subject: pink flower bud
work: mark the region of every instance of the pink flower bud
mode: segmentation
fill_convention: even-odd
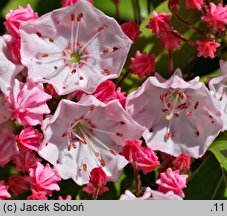
[[[156,155],[151,149],[146,147],[142,147],[142,152],[141,150],[137,156],[136,163],[136,167],[138,170],[142,170],[143,173],[146,174],[150,172],[155,170],[160,164]]]
[[[203,56],[204,58],[211,57],[209,58],[213,58],[215,57],[214,53],[218,50],[216,49],[222,44],[220,44],[214,40],[208,38],[208,39],[201,41],[196,41],[197,48],[198,52],[197,56],[199,57]]]
[[[183,154],[183,153],[179,155],[173,162],[173,164],[175,168],[180,170],[181,171],[185,171],[190,169],[190,156],[186,154]]]
[[[4,23],[9,34],[15,38],[20,38],[19,34],[19,30],[20,24],[21,22],[31,20],[35,20],[38,18],[38,14],[35,12],[33,10],[30,5],[26,5],[28,6],[25,8],[19,6],[17,10],[10,10],[10,11],[6,16],[6,20]]]
[[[42,142],[43,136],[38,130],[33,128],[34,127],[28,126],[24,128],[17,137],[17,140],[19,148],[24,149],[32,150],[37,151],[40,144]]]
[[[147,55],[149,54],[144,53],[140,53],[140,51],[136,51],[136,53],[135,58],[131,58],[131,62],[130,69],[142,79],[146,76],[146,77],[150,76],[150,75],[155,69],[155,55],[153,54]]]
[[[135,41],[136,41],[138,37],[141,33],[140,29],[136,22],[131,20],[131,21],[125,23],[121,25],[121,27],[124,33],[135,43]]]
[[[11,175],[8,182],[10,190],[12,191],[15,196],[16,196],[27,191],[28,189],[28,184],[25,180],[25,177],[20,175]]]
[[[26,198],[28,199],[26,200],[47,200],[46,193],[45,191],[37,191],[33,189],[32,190],[32,194]]]
[[[137,159],[138,154],[141,150],[142,146],[141,147],[142,141],[140,140],[126,140],[121,152],[119,153],[123,156],[131,163],[135,162]]]
[[[210,2],[209,6],[206,6],[205,8],[206,12],[206,16],[204,16],[201,18],[203,22],[206,22],[212,29],[213,33],[215,33],[219,30],[224,31],[227,23],[227,5],[223,6],[223,5],[219,3],[220,4],[216,5],[212,2]]]
[[[6,186],[4,181],[2,179],[0,182],[0,200],[4,200],[10,198],[11,196],[8,191],[8,186]]]
[[[168,6],[170,10],[170,11],[174,11],[179,9],[180,8],[180,4],[179,0],[168,0]]]
[[[160,178],[155,182],[159,185],[158,191],[161,192],[166,193],[170,191],[172,191],[176,194],[183,198],[184,198],[184,194],[182,190],[185,188],[186,188],[186,180],[188,177],[188,175],[183,175],[179,174],[179,170],[174,171],[173,172],[171,168],[168,168],[167,171],[160,174]]]
[[[201,10],[202,6],[204,2],[204,0],[186,0],[186,9],[192,9]]]
[[[101,167],[97,167],[99,168],[95,168],[91,171],[90,176],[89,182],[95,187],[98,188],[100,188],[105,185],[108,180],[108,178],[106,174]]]

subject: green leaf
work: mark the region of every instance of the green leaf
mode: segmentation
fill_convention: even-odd
[[[212,145],[209,148],[210,151],[214,154],[222,168],[227,172],[227,140],[216,140],[218,141],[214,141]]]
[[[223,199],[227,199],[226,186],[224,182],[224,178],[222,170],[217,160],[213,154],[211,154],[206,157],[203,162],[200,166],[193,174],[188,181],[187,186],[185,190],[185,195],[186,195],[185,199],[196,200],[202,200]]]

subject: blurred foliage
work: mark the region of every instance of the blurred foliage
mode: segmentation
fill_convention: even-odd
[[[227,199],[227,138],[225,136],[215,142],[209,147],[210,153],[205,157],[192,164],[192,168],[193,172],[188,181],[188,186],[185,191],[186,199]],[[131,48],[123,73],[125,72],[129,65],[131,57],[134,57],[136,51],[139,50],[142,52],[155,53],[157,65],[156,71],[165,77],[169,77],[168,70],[168,56],[166,51],[163,51],[161,41],[145,26],[149,23],[150,17],[149,11],[153,9],[157,12],[169,12],[167,5],[167,1],[154,0],[150,0],[150,9],[147,8],[147,1],[143,0],[139,0],[142,22],[140,26],[142,33],[137,41]],[[213,59],[196,58],[196,49],[183,42],[181,49],[173,51],[174,68],[180,67],[187,80],[197,75],[201,76],[201,81],[207,84],[208,77],[220,74],[219,65],[219,58]],[[40,16],[47,12],[60,7],[60,0],[50,0],[46,1],[42,0],[0,0],[0,33],[4,35],[5,29],[3,24],[4,17],[10,9],[15,9],[20,5],[24,7],[28,4],[32,6],[34,10],[38,12]],[[120,179],[117,183],[107,183],[110,190],[99,199],[118,199],[121,194],[127,189],[133,190],[134,186],[133,175],[133,169],[128,165],[121,174]],[[54,192],[52,198],[56,200],[59,195],[65,196],[71,194],[73,199],[90,199],[90,196],[83,192],[81,187],[77,186],[72,180],[63,180],[60,184],[61,192]],[[184,3],[185,1],[181,0],[182,5],[178,14],[190,23],[197,27],[205,33],[208,31],[207,27],[199,21],[200,15],[198,11],[192,10],[184,10]],[[203,37],[181,23],[173,16],[173,26],[186,38],[193,41],[202,39]],[[120,11],[121,23],[134,19],[132,0],[122,0],[120,4]],[[115,17],[115,6],[111,0],[94,0],[94,5],[108,15]],[[129,93],[139,87],[142,82],[137,76],[131,73],[123,83],[122,88]],[[151,182],[154,182],[157,176],[153,173],[146,175],[141,174],[141,182],[146,186],[154,187]],[[1,178],[7,181],[9,173],[14,171],[14,165],[10,164],[1,168]],[[227,36],[225,35],[220,41],[223,45],[223,49],[219,52],[219,56],[227,58],[226,50]],[[17,198],[26,198],[27,194],[25,194]]]

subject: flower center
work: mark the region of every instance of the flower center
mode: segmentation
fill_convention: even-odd
[[[77,64],[75,63],[80,63],[81,57],[82,56],[78,53],[71,53],[70,56],[70,60],[71,62]]]
[[[178,90],[170,90],[170,91],[166,93],[161,95],[160,98],[164,105],[164,109],[162,111],[166,113],[167,113],[166,118],[166,120],[170,121],[173,117],[174,116],[178,116],[181,112],[186,110],[188,108],[187,95],[183,91],[176,89]]]

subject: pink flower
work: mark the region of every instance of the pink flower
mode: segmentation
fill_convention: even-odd
[[[77,0],[61,0],[62,7],[66,7],[71,5],[79,1]],[[93,4],[93,0],[86,0],[89,2],[92,4]]]
[[[180,4],[179,0],[168,0],[168,9],[169,7],[170,11],[174,11],[179,9],[180,8]]]
[[[61,196],[58,197],[58,200],[72,200],[72,199],[71,195],[67,195],[65,199]]]
[[[43,89],[43,85],[41,84],[34,83],[31,79],[27,79],[26,83],[19,82],[16,78],[15,83],[10,90],[10,91],[7,97],[8,103],[9,103],[9,107],[12,112],[12,114],[11,118],[16,119],[20,124],[25,125],[34,125],[41,124],[43,120],[43,114],[48,114],[50,111],[46,103],[46,101],[50,100],[51,96],[45,93]]]
[[[49,164],[46,164],[45,167],[39,162],[37,162],[37,166],[34,168],[30,168],[29,171],[29,175],[30,177],[26,180],[29,181],[31,183],[32,187],[36,189],[38,191],[47,191],[45,192],[49,195],[52,195],[52,191],[57,190],[55,191],[60,191],[60,189],[57,183],[57,182],[61,180],[56,171],[51,168]]]
[[[8,88],[12,86],[15,76],[19,73],[22,68],[22,67],[17,65],[13,63],[12,56],[10,50],[11,50],[8,42],[12,39],[11,37],[6,35],[7,36],[1,37],[0,38],[0,89],[5,95],[7,92]]]
[[[209,58],[213,58],[215,57],[214,54],[217,50],[216,48],[217,48],[222,44],[220,44],[214,40],[208,38],[208,39],[201,41],[196,41],[196,45],[197,45],[198,52],[197,56],[199,57],[203,56],[204,58],[211,57]]]
[[[226,95],[227,87],[226,85],[227,81],[227,61],[225,61],[221,60],[220,63],[221,71],[221,75],[217,77],[210,79],[209,83],[209,87],[211,92],[214,97],[218,102],[220,105],[221,118],[223,123],[223,131],[226,130],[227,130],[227,93]]]
[[[0,200],[4,200],[10,198],[11,198],[11,196],[8,191],[8,186],[6,186],[4,181],[2,180],[0,180]]]
[[[42,161],[40,159],[36,158],[36,154],[32,152],[28,151],[20,151],[20,153],[14,156],[13,159],[13,160],[16,165],[16,170],[20,172],[28,172],[29,170],[29,168],[35,168],[38,161]]]
[[[4,96],[1,92],[0,90],[0,125],[9,120],[9,119],[11,115],[11,113],[9,109],[8,108],[7,101],[6,101]]]
[[[190,156],[185,154],[180,154],[173,162],[174,168],[179,169],[181,171],[186,171],[190,169],[190,165],[191,161],[190,160]]]
[[[186,0],[186,9],[195,9],[200,11],[204,2],[204,0]]]
[[[145,190],[144,194],[140,197],[136,197],[131,191],[127,190],[126,189],[125,194],[121,195],[120,200],[181,200],[183,199],[179,196],[173,193],[173,191],[170,191],[166,193],[164,193],[157,191],[150,189],[152,188],[147,187]]]
[[[94,92],[98,85],[106,80],[116,78],[120,75],[123,66],[127,57],[128,52],[132,42],[124,33],[118,24],[113,18],[109,18],[91,4],[86,1],[80,1],[70,6],[62,8],[49,13],[35,21],[29,21],[21,25],[21,60],[24,65],[28,67],[28,76],[36,82],[40,82],[52,84],[59,95],[63,95],[68,94],[78,89],[90,94]]]
[[[9,162],[16,153],[17,155],[18,149],[16,145],[16,140],[15,135],[6,130],[1,128],[0,131],[0,150],[1,148],[0,155],[0,166],[3,166]]]
[[[158,150],[178,157],[181,153],[187,154],[195,158],[201,157],[219,133],[223,126],[222,123],[219,110],[220,108],[218,104],[214,102],[210,93],[204,84],[200,82],[198,77],[188,82],[184,81],[180,70],[178,68],[169,80],[166,80],[157,74],[153,77],[148,78],[138,90],[129,95],[126,101],[126,109],[129,113],[138,123],[146,128],[143,136],[148,146],[153,150]]]
[[[145,53],[141,54],[140,51],[136,51],[136,53],[135,58],[131,58],[131,62],[130,69],[142,79],[146,76],[150,76],[151,72],[153,72],[155,69],[155,56],[156,55],[152,54],[149,55]]]
[[[33,21],[37,19],[38,18],[38,14],[35,12],[33,10],[30,5],[27,5],[26,9],[20,6],[19,6],[17,10],[10,10],[10,12],[5,16],[6,20],[4,23],[9,34],[13,36],[13,37],[18,39],[20,38],[19,31],[20,24],[25,21],[31,20]]]
[[[173,190],[174,194],[178,195],[183,198],[184,198],[184,194],[182,190],[185,188],[186,188],[186,180],[188,177],[188,175],[179,174],[179,170],[174,171],[173,172],[171,168],[168,168],[167,171],[160,174],[160,178],[155,182],[159,185],[158,191],[164,193],[166,193]]]
[[[146,27],[152,30],[152,32],[158,36],[160,34],[164,32],[170,31],[172,29],[171,24],[172,26],[171,19],[171,14],[161,13],[157,14],[154,10],[152,13],[153,18],[151,18],[149,23]]]
[[[166,193],[163,193],[159,191],[151,190],[151,200],[183,200],[182,197],[176,194],[172,191],[171,190]]]
[[[151,193],[152,191],[148,186],[145,190],[143,195],[139,197],[136,197],[131,191],[127,190],[126,189],[125,194],[122,194],[120,198],[120,200],[150,200],[151,198]]]
[[[28,126],[24,128],[17,137],[17,140],[19,148],[24,149],[38,151],[38,148],[42,141],[43,136],[38,130],[33,128],[34,127]]]
[[[163,44],[163,48],[166,50],[171,50],[176,49],[180,47],[181,41],[181,40],[176,36],[180,34],[175,30],[171,30],[173,31],[169,31],[163,32],[163,33],[159,35],[159,37],[161,40]]]
[[[210,2],[209,6],[205,6],[206,12],[207,14],[201,18],[203,22],[206,22],[212,29],[213,33],[215,33],[219,30],[223,31],[225,30],[225,26],[227,23],[227,5],[223,6],[219,3],[220,4],[216,5],[212,2]]]
[[[121,106],[117,100],[110,101],[106,105],[93,96],[87,96],[82,98],[77,104],[68,100],[61,100],[56,110],[55,114],[51,117],[46,119],[43,125],[44,139],[39,151],[40,156],[47,160],[54,165],[63,179],[67,179],[71,178],[79,185],[85,184],[89,182],[89,175],[92,169],[98,166],[101,166],[111,181],[117,181],[121,170],[128,162],[123,157],[118,154],[124,144],[124,139],[137,139],[143,134],[143,128],[136,123]]]
[[[159,164],[158,159],[158,158],[154,152],[150,149],[141,146],[142,142],[143,141],[137,140],[126,140],[124,145],[120,154],[124,156],[129,162],[133,164],[134,167],[138,170],[142,170],[144,174],[146,174],[156,169]]]
[[[122,24],[121,27],[124,33],[135,43],[135,42],[141,33],[140,29],[138,25],[135,21],[132,20],[128,22]]]
[[[32,190],[32,194],[26,198],[28,199],[26,200],[48,200],[46,196],[46,192],[44,191],[37,191],[33,189]]]
[[[20,175],[14,175],[14,174],[9,177],[9,179],[8,184],[10,189],[13,193],[16,197],[17,196],[22,193],[26,192],[28,189],[28,184],[25,180],[25,177]]]

